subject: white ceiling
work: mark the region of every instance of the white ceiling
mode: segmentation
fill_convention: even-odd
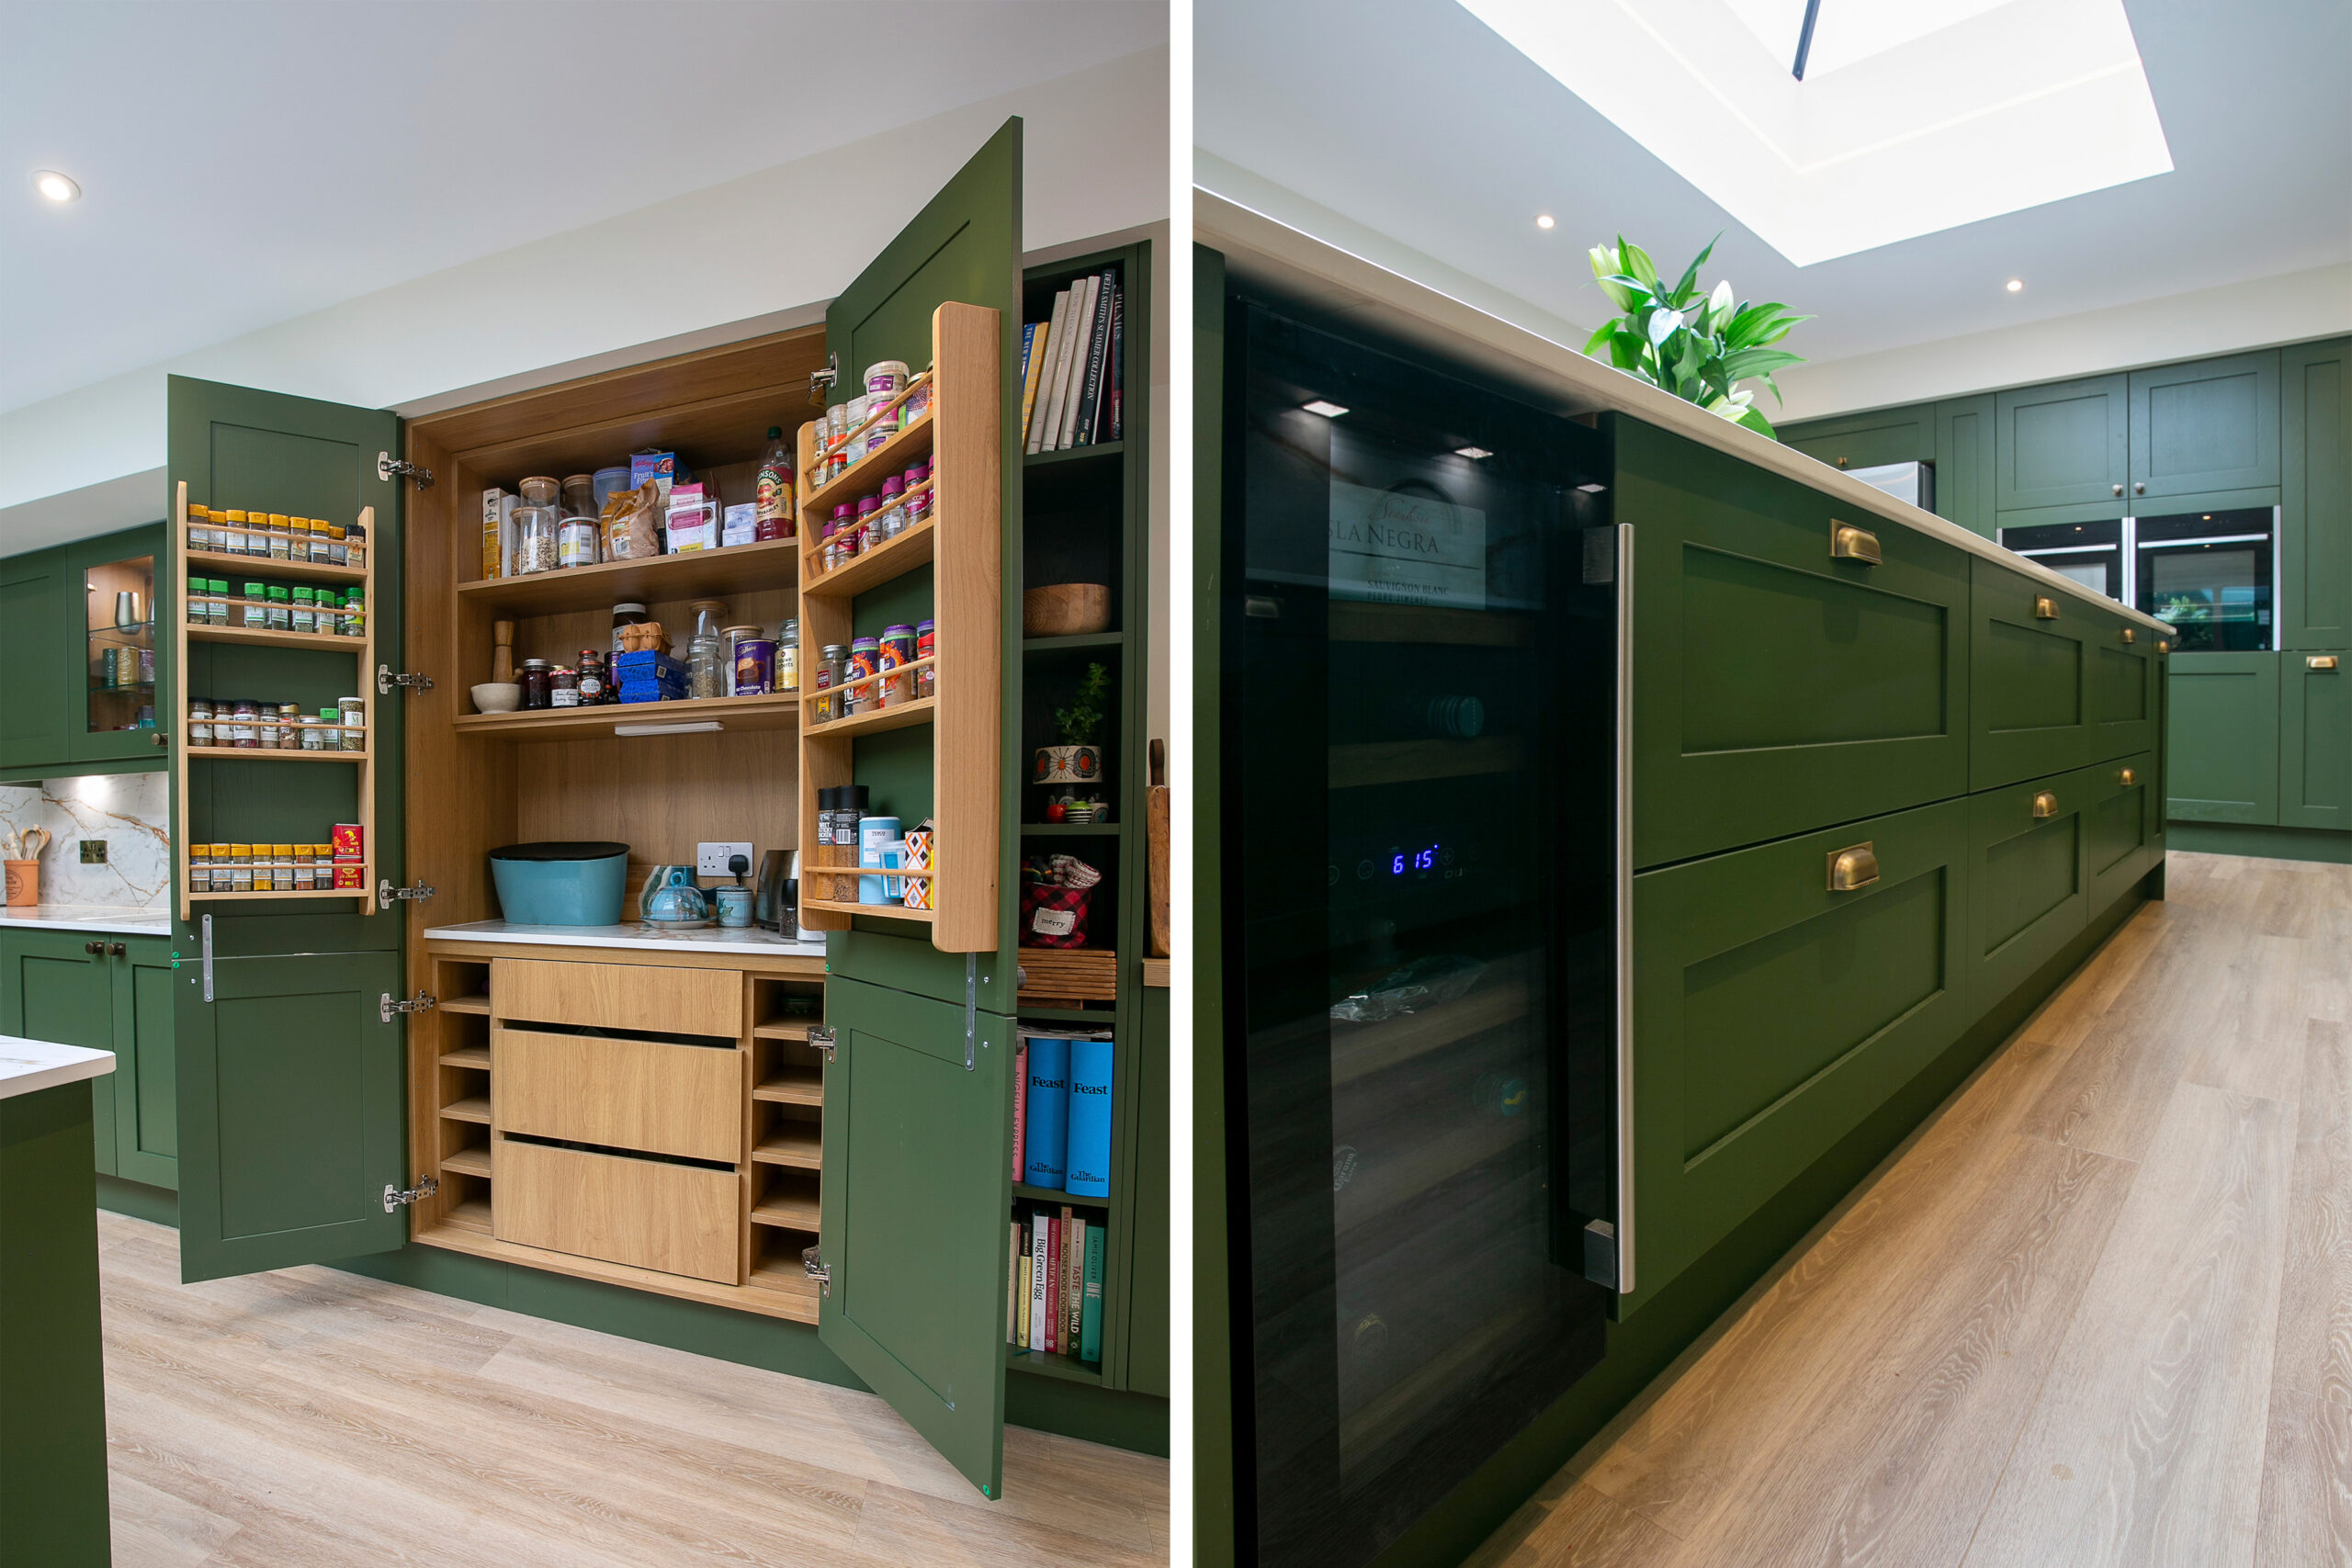
[[[1585,249],[1622,231],[1675,273],[1720,229],[1724,231],[1705,277],[1728,276],[1742,298],[1780,299],[1817,316],[1783,345],[1823,362],[2352,261],[2352,96],[2342,85],[2352,50],[2352,6],[2336,0],[2124,0],[2176,167],[2165,175],[1797,268],[1452,0],[1195,0],[1195,142],[1204,151],[1545,311],[1589,328],[1610,311],[1591,281]],[[2291,340],[2309,301],[2280,298],[2271,341]],[[1538,212],[1555,214],[1556,229],[1537,231]]]
[[[0,100],[0,412],[449,267],[1166,43],[1165,0],[507,0],[503,3],[5,3],[11,85]],[[58,207],[31,188],[38,168],[58,168],[82,184],[83,200]],[[730,235],[718,230],[675,235],[679,247],[726,246]],[[854,203],[861,171],[845,164],[833,189]]]

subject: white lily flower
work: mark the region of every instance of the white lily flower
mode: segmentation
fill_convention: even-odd
[[[1720,321],[1727,319],[1736,299],[1727,277],[1719,282],[1710,297],[1707,309],[1711,315]]]
[[[1653,346],[1662,346],[1667,337],[1684,324],[1685,318],[1682,312],[1668,309],[1661,309],[1653,315],[1649,323],[1648,335]]]

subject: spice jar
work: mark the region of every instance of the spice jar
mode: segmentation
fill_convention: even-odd
[[[306,737],[306,749],[322,750],[338,750],[341,747],[341,735],[338,708],[333,707],[321,707],[316,723],[309,727],[309,733]],[[318,742],[314,747],[307,744],[313,739]]]
[[[191,699],[187,723],[187,744],[191,747],[209,747],[214,745],[214,718],[212,705],[209,699]]]
[[[242,595],[238,610],[238,624],[248,629],[266,629],[267,620],[266,594],[265,585],[256,581],[246,581],[242,586]]]
[[[918,660],[930,660],[935,658],[935,623],[928,618],[918,622],[916,629],[916,656]],[[935,663],[924,663],[916,672],[915,694],[919,698],[935,695]]]
[[[580,649],[576,669],[579,705],[585,706],[600,705],[608,700],[608,687],[605,655],[594,648]]]
[[[886,672],[886,678],[876,684],[881,702],[886,705],[907,702],[913,697],[912,677],[903,670],[915,660],[916,633],[913,625],[899,624],[886,626],[880,639],[878,669]]]
[[[266,623],[268,629],[276,631],[287,631],[291,629],[291,607],[289,588],[282,585],[272,585],[266,590],[268,599]]]
[[[344,543],[343,563],[354,568],[363,568],[366,564],[367,539],[365,526],[355,524],[340,531]]]
[[[904,476],[908,496],[906,503],[906,525],[910,528],[931,519],[935,492],[931,485],[932,465],[928,459],[910,466]]]
[[[226,847],[230,882],[227,891],[249,893],[252,889],[252,845],[243,843],[232,843]],[[219,890],[217,875],[215,891]],[[216,860],[216,874],[219,866]]]
[[[289,892],[293,890],[293,845],[285,843],[271,845],[271,874],[273,890],[279,892]]]
[[[238,700],[225,705],[225,709],[216,709],[216,744],[239,749],[255,749],[258,745],[258,704],[251,701]],[[225,731],[220,716],[224,710],[227,716]]]
[[[797,619],[786,619],[780,627],[775,654],[775,689],[780,692],[796,692],[799,689],[797,644],[799,628]]]
[[[581,705],[579,684],[576,671],[571,667],[556,666],[549,672],[550,706],[554,708],[574,708]]]
[[[537,659],[525,660],[521,673],[522,706],[525,710],[547,709],[551,705],[550,669],[548,660]]]
[[[290,558],[291,533],[288,525],[289,520],[286,514],[269,513],[266,517],[266,533],[267,553],[272,559],[284,560]]]
[[[211,891],[212,858],[212,846],[209,844],[191,844],[188,848],[187,863],[188,890],[192,894],[201,895]]]
[[[280,705],[278,709],[280,728],[278,745],[279,750],[300,750],[305,725],[303,712],[297,704]]]
[[[317,630],[312,588],[299,584],[292,591],[291,629],[298,632],[309,633]]]
[[[842,716],[847,716],[879,706],[878,682],[865,679],[877,673],[879,662],[879,639],[875,637],[853,637],[843,678],[841,703]]]
[[[341,635],[356,637],[365,636],[365,612],[361,589],[354,588],[345,592],[342,597],[342,607],[338,619],[338,630]]]
[[[820,695],[816,698],[816,721],[820,723],[838,717],[838,689],[845,668],[846,649],[842,645],[824,645],[819,660],[812,671],[812,686]]]
[[[256,704],[255,728],[256,749],[267,750],[278,750],[281,741],[282,716],[279,705],[273,704]]]
[[[367,702],[362,696],[345,696],[337,701],[338,720],[342,729],[342,750],[363,752],[367,748]]]

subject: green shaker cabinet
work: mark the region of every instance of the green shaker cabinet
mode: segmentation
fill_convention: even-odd
[[[2291,346],[2282,352],[2279,626],[2278,646],[2292,650],[2352,648],[2352,338]]]
[[[1920,405],[1913,408],[1888,410],[1811,422],[1784,436],[1787,445],[1831,467],[1847,469],[1915,461],[1933,461],[1937,456],[1933,405]]]
[[[2144,501],[2212,491],[2273,486],[2279,482],[2280,356],[2273,350],[2132,373],[2130,378],[2131,422],[2131,494],[2135,511],[2147,511]]]
[[[2352,828],[2352,651],[2288,653],[2280,655],[2278,805],[2278,820],[2280,826],[2338,829]]]
[[[2117,613],[2067,602],[2064,614],[2080,612],[2090,631],[2085,646],[2085,674],[2089,761],[2101,761],[2151,750],[2155,745],[2159,670],[2155,634]]]
[[[2095,916],[2110,906],[2155,864],[2162,854],[2157,840],[2163,815],[2153,751],[2096,765],[2076,774],[2086,796],[2084,810],[2085,874],[2089,915]]]
[[[115,1072],[93,1081],[95,1162],[99,1172],[164,1189],[176,1189],[175,1058],[170,989],[171,955],[166,939],[99,932],[13,928],[0,931],[0,1032],[110,1051],[118,1056]]]
[[[2130,479],[2128,385],[2125,376],[2114,375],[1999,392],[1996,397],[1997,464],[1995,511],[2002,512],[2098,502],[2123,495]]]
[[[67,750],[69,651],[64,586],[69,575],[63,549],[58,547],[11,558],[0,564],[0,666],[8,671],[8,697],[0,704],[0,769],[42,768],[64,761]]]
[[[0,930],[0,1032],[91,1049],[118,1050],[112,1014],[112,979],[103,938],[98,933],[16,929]],[[92,1080],[96,1168],[107,1175],[118,1174],[118,1140],[115,1099],[123,1064],[118,1062],[118,1073]]]
[[[1635,1289],[1620,1304],[1630,1314],[1930,1062],[1971,1021],[1962,942],[1969,928],[1970,801],[1958,799],[1636,875],[1634,897]],[[1833,890],[1834,862],[1840,852],[1868,849],[1876,878],[1849,891]]]
[[[1973,996],[1986,1007],[2013,990],[2083,928],[2090,911],[2083,846],[2092,783],[2084,771],[2036,779],[1974,795],[1968,801],[1972,888],[1968,951]]]
[[[1968,774],[1966,643],[1971,558],[1955,547],[1831,501],[1820,492],[1627,418],[1610,420],[1617,446],[1616,518],[1635,526],[1634,795],[1635,865],[1657,864],[1964,793]],[[1841,525],[1873,534],[1880,561],[1832,554]]]
[[[2086,761],[2093,748],[2086,691],[2090,639],[2107,617],[2083,602],[2035,579],[1985,559],[1974,558],[1969,712],[1969,788],[1982,790],[2074,768]]]
[[[2165,767],[2168,817],[2177,820],[2274,825],[2278,821],[2279,655],[2268,651],[2169,655],[2169,713]]]
[[[1936,514],[1986,538],[1996,538],[1995,498],[1998,473],[1996,448],[1996,398],[1987,395],[1938,402],[1935,412]]]

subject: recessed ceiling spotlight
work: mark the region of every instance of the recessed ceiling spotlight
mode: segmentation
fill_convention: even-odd
[[[1471,460],[1481,460],[1494,456],[1491,451],[1473,446],[1467,446],[1454,450],[1456,455]]]
[[[2011,278],[2005,285],[2006,291],[2012,293],[2021,292],[2024,287],[2022,280],[2018,278]]]
[[[1323,400],[1317,399],[1303,404],[1305,411],[1329,419],[1336,418],[1350,412],[1346,407]]]
[[[34,179],[37,189],[46,197],[53,202],[65,203],[78,199],[82,193],[78,184],[62,174],[49,169],[35,172]]]
[[[1535,220],[1535,223],[1539,230],[1549,231],[1555,227],[1555,219],[1551,215],[1547,213],[1538,215]]]

